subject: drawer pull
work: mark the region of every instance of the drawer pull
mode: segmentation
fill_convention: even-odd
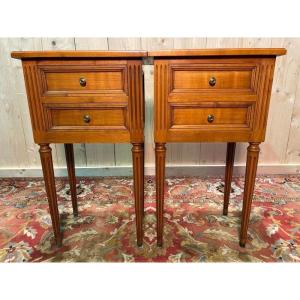
[[[208,115],[207,120],[210,124],[211,123],[214,121],[214,116],[212,115]]]
[[[216,84],[216,78],[215,77],[211,77],[209,80],[209,85],[211,86],[215,86]]]
[[[92,118],[88,115],[84,115],[83,119],[85,123],[90,123],[91,119]]]
[[[85,78],[81,78],[80,77],[79,82],[82,87],[85,87],[86,85],[86,79]]]

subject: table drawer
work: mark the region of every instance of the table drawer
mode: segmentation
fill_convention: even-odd
[[[73,129],[78,130],[87,129],[126,129],[126,107],[92,108],[88,108],[84,107],[80,108],[64,107],[52,107],[47,109],[47,113],[48,125],[49,129],[53,130],[58,129]]]
[[[100,90],[117,91],[117,90],[122,91],[123,87],[122,73],[118,71],[106,71],[88,72],[84,71],[82,72],[51,72],[47,73],[45,78],[48,91],[67,91],[71,90],[82,91]]]
[[[172,104],[170,111],[170,129],[187,129],[189,128],[194,129],[205,128],[205,127],[213,129],[230,128],[249,128],[253,115],[253,103],[240,103],[236,104],[220,103],[206,103],[201,105],[197,104],[196,105],[188,104],[183,105],[177,104]]]
[[[42,93],[48,103],[47,98],[59,97],[63,97],[67,96],[72,97],[78,97],[97,96],[114,95],[117,97],[127,96],[128,93],[127,88],[127,69],[126,65],[106,64],[98,65],[96,60],[94,65],[39,65]]]
[[[256,93],[257,77],[258,72],[256,64],[229,64],[213,63],[209,64],[205,63],[192,63],[186,64],[182,63],[178,64],[170,65],[170,93],[192,93],[229,92],[252,93],[252,94]]]

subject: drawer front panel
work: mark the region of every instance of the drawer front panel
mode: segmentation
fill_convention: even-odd
[[[194,105],[171,105],[170,112],[170,128],[173,129],[189,129],[187,128],[196,129],[206,128],[211,130],[218,129],[222,129],[226,128],[230,130],[230,128],[234,129],[238,128],[245,129],[249,129],[251,125],[253,107],[253,103],[247,103],[235,105],[222,104],[218,103],[210,103],[212,104]]]
[[[88,90],[88,91],[95,90],[121,91],[124,90],[124,83],[122,77],[122,72],[118,71],[109,71],[87,72],[58,72],[57,73],[51,72],[45,74],[46,85],[47,87],[47,91],[74,91],[74,90],[82,92]]]
[[[243,70],[239,71],[231,70],[227,71],[209,70],[205,70],[201,71],[195,70],[187,71],[189,70],[178,70],[174,72],[174,77],[173,88],[176,90],[193,89],[238,89],[251,90],[252,70]]]
[[[97,65],[93,66],[89,65],[40,65],[39,67],[41,84],[41,93],[44,98],[45,102],[51,102],[54,98],[75,97],[114,97],[123,99],[128,96],[127,69],[127,65]]]
[[[259,68],[257,64],[247,62],[239,64],[235,63],[218,63],[214,61],[210,64],[206,62],[202,63],[195,62],[185,63],[178,63],[170,64],[169,91],[171,94],[178,93],[195,93],[193,94],[202,93],[229,93],[256,94],[257,88]]]
[[[67,127],[70,129],[80,129],[84,128],[88,130],[89,129],[126,129],[126,109],[121,107],[111,108],[63,108],[61,107],[57,108],[53,107],[55,108],[47,109],[48,113],[49,129],[66,129]]]

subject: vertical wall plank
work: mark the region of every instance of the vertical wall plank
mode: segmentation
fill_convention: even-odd
[[[76,50],[108,50],[108,40],[105,36],[105,38],[75,38],[75,46]]]
[[[154,134],[153,130],[154,126],[153,119],[153,112],[154,90],[154,74],[153,65],[143,65],[144,77],[144,84],[145,106],[145,127],[144,131],[145,141],[145,165],[148,166],[154,167],[155,158],[154,151]]]
[[[109,50],[140,50],[141,48],[141,38],[108,38],[108,44]]]
[[[206,46],[207,38],[174,38],[174,49],[193,49],[202,48],[206,48]]]
[[[273,154],[272,163],[277,162],[281,163],[292,162],[299,162],[300,144],[300,135],[296,135],[299,133],[299,118],[297,118],[297,107],[299,107],[299,101],[296,97],[299,93],[300,51],[300,39],[290,38],[286,39],[272,39],[271,47],[285,47],[287,50],[287,55],[277,59],[276,69],[272,94],[272,99],[269,116],[266,143],[262,146],[269,151],[267,152]],[[269,162],[270,156],[266,154],[262,158],[264,162]]]
[[[300,162],[300,109],[300,100],[299,102],[300,94],[300,86],[298,83],[297,93],[296,92],[297,97],[293,109],[292,118],[289,136],[288,146],[286,154],[286,158],[285,162],[288,164],[299,164]],[[300,75],[298,78],[298,82],[300,81]]]
[[[11,166],[22,168],[35,167],[40,166],[40,162],[33,139],[30,119],[23,76],[21,61],[10,58],[10,52],[16,50],[41,50],[41,43],[40,39],[31,39],[15,38],[13,39],[0,39],[0,126],[1,146],[0,167]]]
[[[151,50],[168,49],[173,49],[174,47],[174,39],[172,38],[141,38],[141,46],[143,50],[147,50],[147,51]]]
[[[206,48],[238,48],[241,41],[239,38],[207,38],[206,43]]]
[[[42,38],[42,44],[43,50],[75,50],[75,39],[73,38],[53,38],[49,37],[51,38]]]
[[[115,166],[114,144],[104,144],[98,143],[100,144],[85,144],[86,158],[87,167],[102,167]],[[108,50],[108,38],[75,38],[75,46],[76,50]]]
[[[271,39],[269,38],[243,38],[239,40],[241,41],[240,42],[239,47],[248,48],[259,48],[270,47],[271,45]]]
[[[286,157],[285,162],[289,164],[299,164],[300,162],[300,72],[298,71],[297,85],[297,89],[295,95],[295,100],[292,115],[290,130],[289,134],[288,147],[286,153]],[[300,54],[300,51],[297,53]]]

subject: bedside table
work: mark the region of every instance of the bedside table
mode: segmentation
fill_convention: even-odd
[[[34,138],[35,143],[39,144],[42,165],[55,239],[58,246],[62,245],[62,236],[58,209],[52,158],[50,143],[64,143],[74,216],[78,214],[76,194],[76,184],[74,160],[73,143],[132,143],[133,172],[137,238],[137,245],[142,245],[143,234],[144,188],[144,103],[142,65],[142,58],[147,56],[147,52],[141,51],[46,51],[42,52],[12,52],[11,56],[22,60],[23,69]]]
[[[240,245],[244,247],[247,239],[247,233],[259,153],[259,144],[264,141],[267,121],[270,97],[276,56],[285,55],[286,49],[218,49],[149,51],[148,56],[154,56],[155,82],[155,110],[154,114],[155,122],[154,129],[156,165],[157,229],[157,244],[162,247],[163,239],[163,218],[166,142],[227,142],[224,201],[223,213],[227,216],[236,142],[248,142],[244,193],[240,237]]]

